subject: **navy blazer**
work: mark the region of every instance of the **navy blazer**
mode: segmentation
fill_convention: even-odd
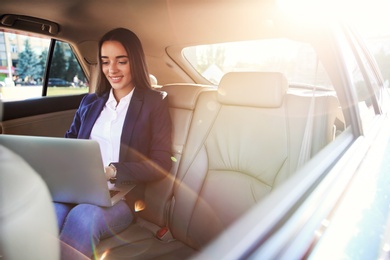
[[[111,162],[117,169],[117,183],[140,182],[147,182],[161,179],[169,173],[172,163],[171,158],[172,154],[171,149],[171,134],[172,128],[168,105],[167,97],[164,98],[164,93],[148,89],[141,89],[135,88],[132,98],[129,105],[122,130],[120,151],[119,156],[119,162]],[[65,137],[72,138],[89,139],[91,132],[93,126],[100,114],[110,94],[106,93],[100,97],[95,94],[88,94],[82,100],[69,130],[66,132]]]

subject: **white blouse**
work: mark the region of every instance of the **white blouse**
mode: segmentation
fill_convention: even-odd
[[[127,95],[120,100],[118,104],[115,99],[113,94],[113,90],[111,88],[109,95],[109,97],[100,115],[97,119],[93,127],[91,132],[90,139],[95,140],[99,143],[100,148],[104,165],[104,166],[108,166],[112,162],[118,162],[119,160],[120,142],[122,131],[123,126],[127,111],[129,105],[134,91],[134,89]]]

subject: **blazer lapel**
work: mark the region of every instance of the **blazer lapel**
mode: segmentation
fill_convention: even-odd
[[[98,98],[95,102],[91,103],[87,113],[85,116],[85,120],[82,125],[79,133],[78,138],[87,139],[89,139],[92,128],[100,114],[108,98],[108,94],[107,93],[102,96],[102,97]]]
[[[138,89],[139,88],[135,88],[134,91],[132,98],[129,105],[124,123],[122,130],[121,140],[120,157],[120,161],[124,160],[126,158],[128,149],[129,146],[132,138],[134,127],[142,107],[144,96],[144,95],[143,91]]]

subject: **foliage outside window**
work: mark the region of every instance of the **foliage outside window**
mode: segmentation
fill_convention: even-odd
[[[67,43],[56,41],[52,59],[50,64],[48,64],[48,58],[50,45],[52,40],[48,38],[37,37],[8,33],[0,32],[0,98],[5,101],[10,100],[19,100],[29,98],[42,96],[43,88],[47,86],[47,96],[79,94],[88,92],[87,80],[79,64],[70,47]],[[45,74],[47,70],[47,66],[50,66],[49,70],[49,75],[45,82]]]
[[[225,73],[235,71],[265,71],[280,72],[284,74],[292,84],[316,85],[328,88],[333,87],[325,70],[319,62],[316,53],[310,45],[306,43],[280,38],[281,39],[273,39],[239,42],[197,46],[189,47],[184,49],[184,56],[197,71],[205,78],[213,84],[218,85],[220,80]]]

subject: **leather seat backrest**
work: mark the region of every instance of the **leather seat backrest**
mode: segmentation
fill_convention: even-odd
[[[199,97],[186,146],[178,173],[178,183],[174,190],[173,209],[171,219],[171,230],[175,237],[193,247],[198,249],[214,238],[217,234],[270,192],[273,188],[276,177],[280,174],[284,175],[288,168],[288,128],[285,109],[283,104],[288,86],[286,78],[279,73],[242,72],[244,73],[228,73],[222,78],[218,91],[202,93]]]
[[[201,93],[197,103],[187,142],[179,169],[174,193],[170,228],[175,238],[196,249],[200,249],[240,216],[296,171],[298,167],[298,161],[308,117],[313,116],[311,155],[315,154],[334,138],[333,126],[338,102],[334,96],[324,95],[314,95],[315,105],[312,115],[308,113],[312,100],[311,96],[287,95],[288,85],[287,79],[281,73],[263,72],[236,72],[227,74],[222,78],[218,91]]]
[[[58,232],[56,218],[51,198],[46,185],[37,173],[20,157],[4,146],[0,146],[0,248],[0,255],[6,259],[60,259],[60,243],[58,239]]]
[[[172,156],[173,165],[169,175],[162,180],[150,183],[147,184],[145,188],[145,200],[146,208],[142,211],[139,212],[139,216],[159,226],[165,226],[167,221],[169,205],[169,203],[173,193],[173,188],[176,175],[186,141],[197,100],[201,92],[211,90],[210,86],[194,84],[170,84],[156,90],[166,92],[168,96],[169,107],[172,123]]]

